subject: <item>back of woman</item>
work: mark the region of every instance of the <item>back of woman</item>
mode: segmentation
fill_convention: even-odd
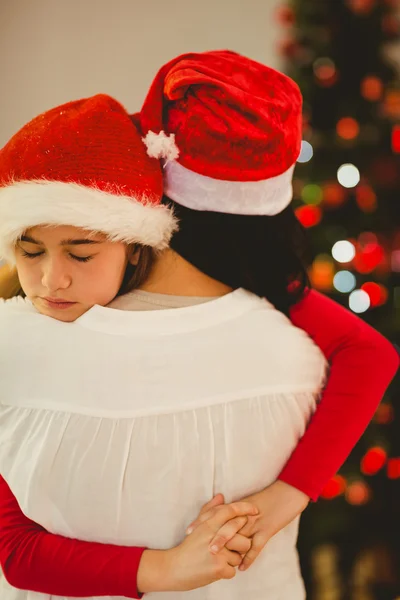
[[[189,308],[144,312],[127,312],[94,307],[69,326],[38,314],[22,299],[12,300],[1,314],[2,343],[7,345],[7,352],[0,348],[4,377],[2,385],[7,410],[3,411],[0,427],[10,433],[9,443],[2,444],[1,467],[25,514],[52,532],[81,539],[166,549],[182,540],[188,522],[196,516],[198,508],[218,490],[229,501],[254,493],[275,480],[303,434],[323,384],[326,361],[308,337],[269,303],[241,289],[216,300]],[[204,600],[251,598],[301,598],[304,594],[295,550],[298,524],[296,520],[271,540],[250,571],[238,574],[234,581],[221,581],[202,589],[186,592],[186,597]],[[33,376],[44,363],[47,367],[46,393],[43,397],[43,381]],[[20,372],[29,375],[30,386],[24,391],[24,382],[14,376],[16,363]],[[7,600],[27,599],[24,592],[7,589]],[[22,353],[18,340],[29,330],[29,342]],[[7,313],[19,314],[18,318],[7,318]]]

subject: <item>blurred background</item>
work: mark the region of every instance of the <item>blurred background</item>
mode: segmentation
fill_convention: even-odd
[[[67,0],[2,0],[0,7],[0,75],[1,79],[0,146],[29,119],[57,104],[101,92],[115,96],[131,111],[138,110],[158,66],[182,52],[229,48],[284,71],[295,79],[304,93],[304,129],[302,149],[294,180],[295,207],[298,218],[309,231],[314,256],[309,273],[314,286],[358,314],[394,342],[400,345],[400,0],[192,0],[149,1],[129,0]],[[302,520],[299,547],[309,600],[400,600],[400,381],[395,380],[365,434],[339,474],[328,483],[319,502],[308,508]]]

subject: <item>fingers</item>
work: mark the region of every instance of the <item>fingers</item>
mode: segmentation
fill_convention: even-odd
[[[246,537],[248,537],[252,536],[255,532],[254,526],[259,518],[256,516],[249,516],[244,526],[240,531],[240,534]]]
[[[199,515],[203,514],[213,508],[220,505],[224,504],[225,500],[223,494],[216,494],[210,501],[203,505],[203,506],[200,511]]]
[[[252,504],[248,502],[235,502],[230,504],[215,507],[199,516],[192,524],[186,533],[191,533],[198,525],[207,521],[210,528],[217,532],[226,522],[239,516],[256,515],[258,514],[258,509]]]
[[[211,509],[224,504],[225,500],[223,494],[218,493],[210,501],[204,504],[199,513],[199,516],[204,514],[210,511]],[[186,530],[186,534],[190,534],[195,528],[199,524],[198,519],[190,524]]]
[[[267,541],[262,536],[255,535],[252,540],[251,548],[249,550],[243,558],[239,570],[243,571],[247,570],[258,556],[264,547]]]
[[[237,533],[241,529],[243,528],[247,521],[247,517],[241,516],[232,519],[223,525],[216,534],[210,543],[210,550],[213,554],[217,554]]]
[[[250,550],[252,543],[251,539],[238,533],[231,540],[226,543],[226,548],[230,550],[234,551],[242,555],[246,554]]]
[[[237,567],[241,564],[242,560],[242,556],[236,552],[230,551],[225,549],[224,552],[224,558],[231,567]]]

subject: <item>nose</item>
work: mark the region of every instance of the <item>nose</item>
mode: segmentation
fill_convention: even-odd
[[[55,292],[62,289],[67,289],[71,284],[71,277],[67,270],[67,266],[61,258],[51,256],[46,258],[43,263],[42,278],[42,285],[51,292]]]

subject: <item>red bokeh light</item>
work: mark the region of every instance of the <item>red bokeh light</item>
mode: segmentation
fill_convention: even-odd
[[[369,101],[377,101],[381,99],[384,89],[382,80],[376,76],[372,75],[369,75],[362,80],[361,85],[361,93],[364,98]]]
[[[347,489],[346,492],[346,499],[350,504],[355,505],[361,505],[366,504],[369,500],[371,496],[370,490],[366,484],[361,481],[352,483]]]
[[[400,153],[400,125],[395,125],[392,130],[392,140],[391,138],[392,149],[394,153]]]
[[[400,457],[395,457],[397,458],[391,458],[388,460],[387,467],[387,475],[389,479],[396,479],[400,478]]]
[[[314,226],[321,222],[322,216],[322,211],[318,206],[308,205],[306,206],[302,206],[296,209],[295,213],[297,217],[300,222],[305,228],[309,228]]]
[[[356,202],[359,207],[362,211],[367,213],[376,211],[377,206],[377,197],[373,189],[369,185],[365,184],[359,184],[356,189]]]
[[[342,205],[345,201],[347,197],[346,189],[338,183],[332,182],[328,182],[322,186],[323,194],[323,204],[327,206],[333,208]]]
[[[368,295],[370,299],[371,305],[372,307],[376,307],[385,304],[388,298],[388,291],[383,285],[372,282],[365,282],[360,288],[365,291]]]
[[[332,499],[344,493],[346,489],[346,480],[340,475],[336,475],[326,484],[321,493],[321,497],[325,499]]]
[[[360,129],[358,122],[353,118],[349,117],[345,117],[340,119],[337,123],[336,128],[337,134],[342,138],[346,140],[350,140],[354,139],[358,136]]]
[[[360,273],[365,274],[370,273],[384,261],[385,256],[383,248],[379,243],[373,242],[364,245],[356,244],[356,255],[353,261],[354,268]]]
[[[366,475],[374,475],[382,469],[385,464],[387,460],[387,453],[383,448],[379,447],[370,448],[364,456],[361,462],[361,472]]]
[[[387,424],[393,421],[394,415],[393,408],[391,404],[383,403],[379,405],[374,417],[374,421],[379,424]]]

